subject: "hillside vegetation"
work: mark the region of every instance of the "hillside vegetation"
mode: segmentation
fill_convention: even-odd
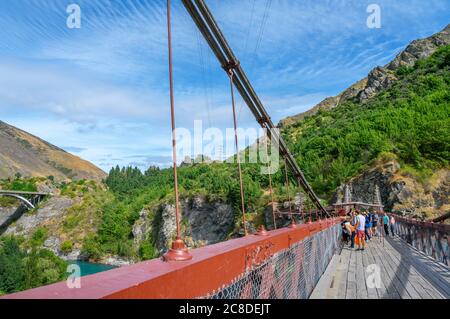
[[[412,67],[401,67],[396,70],[395,75],[397,79],[390,87],[363,103],[359,102],[356,98],[328,111],[321,111],[283,129],[283,134],[292,152],[298,154],[296,158],[315,191],[321,196],[329,198],[334,190],[341,184],[370,166],[378,158],[384,156],[398,158],[403,168],[412,171],[419,176],[431,176],[432,170],[449,166],[450,152],[450,46],[444,46],[430,57],[419,61]]]
[[[45,235],[44,231],[41,230],[36,232],[30,240],[26,241],[21,238],[17,238],[13,236],[0,237],[0,295],[8,293],[11,293],[46,285],[65,279],[67,275],[66,271],[67,263],[58,257],[52,252],[46,249],[41,248]]]
[[[9,234],[0,238],[0,295],[54,282],[65,278],[66,262],[56,255],[66,258],[73,250],[93,261],[102,261],[111,256],[137,261],[157,257],[162,252],[157,247],[157,230],[161,228],[161,205],[174,203],[173,184],[173,170],[152,167],[144,172],[132,167],[112,168],[108,176],[95,167],[31,135],[0,122],[0,161],[7,164],[0,166],[0,188],[33,191],[43,187],[51,190],[54,195],[34,210],[28,212],[8,228]],[[344,99],[338,106],[301,116],[301,120],[282,127],[282,133],[306,177],[320,197],[329,200],[338,186],[388,159],[400,162],[401,170],[419,181],[434,179],[432,183],[440,185],[449,167],[450,153],[450,45],[440,47],[431,57],[420,60],[412,66],[401,66],[388,72],[394,80],[364,101],[356,97]],[[223,202],[231,206],[234,220],[229,236],[239,236],[242,229],[239,184],[236,165],[225,163],[205,163],[178,167],[181,200],[201,196],[212,202]],[[264,222],[264,210],[270,200],[268,192],[268,176],[260,174],[260,164],[244,164],[243,172],[247,218],[253,228]],[[289,189],[284,186],[284,168],[280,167],[273,180],[276,201],[286,201]],[[144,210],[147,215],[146,233],[142,240],[137,240],[132,230]],[[0,206],[18,206],[17,200],[0,197]],[[292,180],[289,190],[291,197],[300,190]],[[20,162],[14,158],[18,153],[29,162]],[[448,197],[444,189],[441,201],[447,203]],[[186,225],[186,220],[182,220],[182,230]],[[311,205],[307,200],[306,208]]]
[[[139,247],[133,247],[132,228],[143,208],[149,208],[152,212],[157,212],[157,207],[163,203],[174,203],[173,184],[173,169],[166,169],[150,168],[144,174],[137,168],[127,167],[121,168],[117,167],[112,169],[105,181],[111,191],[114,195],[114,199],[103,205],[101,223],[97,233],[86,240],[84,247],[85,252],[95,259],[108,254],[145,259],[159,255],[154,245],[156,238],[150,237]],[[241,216],[239,182],[237,178],[236,165],[221,163],[197,164],[190,166],[180,167],[178,171],[181,198],[191,198],[195,196],[204,196],[209,201],[220,201],[229,203],[234,207],[236,227],[235,232],[239,232]],[[261,223],[261,215],[270,198],[264,192],[268,187],[268,176],[259,174],[259,165],[245,164],[243,168],[243,175],[246,204],[247,219],[256,223]],[[280,170],[274,177],[275,198],[281,201],[287,199],[287,189],[284,185],[283,175]],[[291,185],[291,194],[299,189]]]

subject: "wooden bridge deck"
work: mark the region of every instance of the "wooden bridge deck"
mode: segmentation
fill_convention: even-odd
[[[384,239],[378,238],[369,241],[364,252],[344,247],[340,255],[336,255],[311,296],[311,298],[352,299],[437,299],[450,298],[450,268],[443,265],[424,255],[397,237]],[[381,285],[374,288],[369,288],[367,283],[369,276],[373,276],[374,272],[368,265],[377,265],[380,271]]]

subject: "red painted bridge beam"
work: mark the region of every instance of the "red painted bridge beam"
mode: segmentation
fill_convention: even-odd
[[[340,223],[340,219],[329,220],[300,225],[295,228],[284,228],[267,232],[265,236],[252,235],[192,250],[193,259],[174,263],[168,263],[158,259],[143,262],[95,274],[81,278],[81,289],[69,289],[64,281],[59,283],[1,297],[8,299],[83,299],[160,298],[196,298],[212,293],[222,287],[231,283],[249,269],[256,266],[277,253],[284,250],[318,232]],[[265,248],[264,254],[260,254],[258,258],[253,258],[255,252]]]

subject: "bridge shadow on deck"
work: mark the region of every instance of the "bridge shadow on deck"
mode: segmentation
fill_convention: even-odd
[[[391,278],[389,285],[386,292],[382,298],[387,299],[392,299],[392,294],[391,292],[396,291],[398,297],[402,299],[406,296],[410,296],[406,288],[407,283],[409,278],[411,274],[411,264],[407,262],[402,254],[399,255],[399,262],[395,268],[396,268],[395,273]],[[383,244],[383,248],[386,248],[386,241],[390,243],[390,237],[385,237],[381,240],[385,241]],[[388,249],[384,251],[386,255],[390,254]],[[395,296],[393,299],[396,299]]]
[[[351,249],[346,245],[339,256],[339,263],[334,271],[333,287],[323,294],[321,298],[364,299],[436,299],[449,298],[450,292],[450,268],[420,253],[398,237],[390,237],[384,238],[376,237],[367,243],[366,249],[362,251]],[[379,271],[381,281],[380,285],[373,286],[374,264]]]
[[[388,237],[387,240],[394,249],[399,252],[401,259],[403,265],[407,265],[409,268],[413,267],[415,271],[425,279],[438,291],[446,298],[450,298],[450,268],[434,260],[430,257],[423,254],[397,236],[395,237]]]

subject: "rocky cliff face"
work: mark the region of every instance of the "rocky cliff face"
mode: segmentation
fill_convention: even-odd
[[[181,223],[186,245],[190,247],[198,247],[224,241],[233,228],[234,224],[234,213],[232,207],[228,204],[220,202],[209,202],[203,197],[197,196],[190,199],[183,200],[181,204],[182,212],[182,218]],[[137,244],[146,238],[150,233],[155,239],[157,248],[161,251],[165,251],[170,245],[176,234],[175,213],[175,206],[171,204],[163,204],[156,208],[156,212],[152,212],[145,210],[141,211],[140,217],[134,225],[133,232],[135,243]]]
[[[19,207],[20,206],[16,206],[2,207],[0,205],[0,235],[5,231],[7,226],[8,226],[10,221],[14,216],[15,213]]]
[[[37,229],[45,229],[47,232],[47,237],[43,246],[62,258],[67,260],[86,259],[81,253],[81,248],[78,244],[69,252],[63,252],[60,247],[65,240],[75,240],[60,230],[64,227],[64,222],[67,220],[70,208],[77,203],[77,200],[57,195],[49,198],[48,200],[40,204],[37,210],[21,212],[21,216],[13,223],[8,226],[4,231],[4,235],[9,235],[22,236],[26,238],[30,238],[35,233]],[[7,210],[12,214],[15,214],[10,209]],[[5,208],[0,208],[0,212],[5,210]]]
[[[48,227],[52,224],[55,224],[58,220],[63,219],[67,211],[67,208],[71,207],[74,203],[72,199],[64,197],[51,197],[42,207],[33,212],[26,213],[14,224],[9,227],[5,232],[6,235],[17,235],[29,237],[40,227]]]
[[[334,97],[330,97],[321,102],[308,111],[292,116],[280,121],[279,126],[287,126],[291,125],[307,116],[313,115],[320,110],[329,110],[338,106],[345,101],[355,98],[361,103],[374,96],[382,90],[385,89],[396,80],[394,73],[399,67],[406,66],[411,67],[419,60],[430,56],[441,46],[450,44],[450,25],[447,25],[442,31],[428,38],[416,40],[410,43],[404,51],[397,55],[395,59],[383,67],[379,66],[373,69],[367,77],[357,82],[340,94]]]
[[[352,201],[358,201],[372,203],[376,201],[375,196],[375,187],[378,186],[381,200],[385,210],[401,213],[422,218],[434,218],[450,210],[450,171],[445,169],[440,170],[435,173],[425,181],[419,181],[412,175],[401,170],[400,166],[396,161],[392,160],[382,164],[379,164],[352,179],[347,183],[340,186],[336,191],[332,199],[333,203],[342,198],[345,191],[345,187],[350,186]]]

